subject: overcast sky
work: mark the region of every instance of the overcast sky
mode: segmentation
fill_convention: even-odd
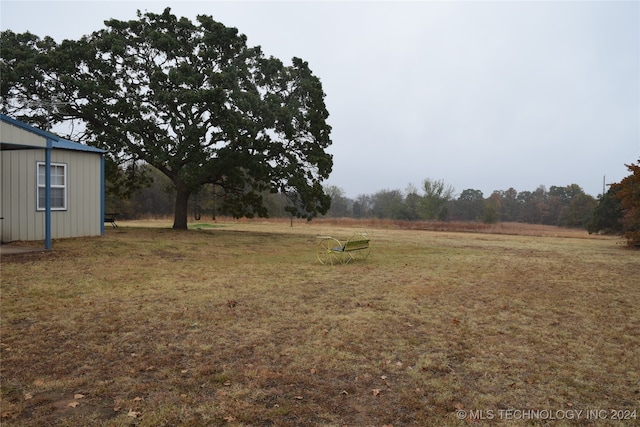
[[[74,39],[104,27],[105,19],[136,20],[136,9],[158,13],[170,6],[174,14],[194,19],[202,13],[247,35],[249,46],[260,45],[265,53],[289,62],[294,55],[305,60],[323,85],[332,128],[334,170],[327,184],[341,187],[349,198],[384,190],[405,190],[410,183],[419,188],[424,179],[443,180],[455,188],[457,194],[466,189],[479,189],[487,197],[495,190],[533,191],[539,186],[579,184],[589,195],[601,194],[603,182],[618,182],[629,174],[624,164],[635,163],[640,157],[640,2],[636,1],[411,1],[278,1],[8,1],[0,1],[1,29],[51,36],[57,40]]]

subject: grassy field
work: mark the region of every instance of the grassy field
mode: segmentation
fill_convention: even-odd
[[[321,265],[315,258],[316,235],[331,235],[344,240],[365,224],[334,221],[290,222],[230,221],[196,225],[188,232],[171,231],[169,222],[121,222],[119,230],[109,229],[104,237],[55,241],[52,252],[4,256],[1,265],[1,424],[9,426],[202,426],[332,426],[601,425],[624,426],[640,424],[640,253],[624,249],[621,239],[589,236],[585,232],[515,225],[460,232],[407,229],[401,224],[366,224],[373,242],[368,260],[333,266]]]

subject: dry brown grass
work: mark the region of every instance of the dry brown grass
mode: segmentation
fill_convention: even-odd
[[[488,424],[513,425],[640,425],[640,262],[637,252],[623,249],[620,239],[593,237],[551,230],[495,234],[477,231],[463,233],[405,230],[399,225],[328,221],[301,222],[245,221],[218,221],[216,228],[178,232],[167,229],[171,221],[122,222],[120,231],[108,229],[105,237],[56,241],[51,253],[2,257],[1,421],[3,425],[108,426],[292,425],[409,426]],[[329,234],[344,239],[366,227],[373,237],[372,254],[366,261],[336,266],[321,266],[315,258],[316,235]],[[587,419],[585,414],[573,420],[500,420],[507,410],[636,410],[636,419],[621,421]],[[456,418],[460,410],[481,411],[495,419],[482,421]]]

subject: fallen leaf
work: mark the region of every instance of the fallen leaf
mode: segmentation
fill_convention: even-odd
[[[74,394],[74,399],[81,399],[85,397],[85,395],[81,394],[77,393],[79,394]]]
[[[119,412],[121,409],[122,405],[124,401],[123,399],[118,397],[114,401],[114,406],[113,408],[114,412]]]
[[[68,406],[74,408],[78,406],[79,404],[79,402],[75,401],[73,401],[69,403]]]
[[[303,400],[303,396],[294,396],[294,399],[299,400]]]
[[[142,401],[144,399],[141,397],[135,397],[133,400],[133,401],[138,402],[138,401]]]
[[[396,361],[396,366],[400,367],[404,364],[400,361],[398,361],[397,363]]]
[[[372,391],[374,396],[376,396],[380,394],[381,390],[382,389],[373,389]]]
[[[316,372],[316,369],[312,368],[311,370],[310,368],[310,373],[313,374],[317,373]]]
[[[388,377],[386,375],[382,375],[380,378],[383,380],[386,380]]]
[[[183,374],[186,374],[189,370],[188,369],[185,369],[181,370],[182,375]]]
[[[131,409],[128,413],[127,415],[130,417],[136,418],[140,416],[142,414],[139,412],[135,411]]]
[[[40,386],[44,385],[44,381],[40,379],[36,379],[38,380],[34,380],[33,384],[36,386]]]
[[[33,395],[30,393],[25,393],[24,396],[24,400],[29,400],[33,398]]]
[[[236,418],[232,416],[226,416],[228,417],[224,417],[223,419],[228,422],[232,422],[236,420]]]
[[[222,384],[225,386],[231,386],[232,382],[229,380],[226,381]]]

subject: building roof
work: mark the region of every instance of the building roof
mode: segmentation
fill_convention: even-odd
[[[12,118],[4,114],[0,114],[0,120],[49,140],[52,142],[52,148],[79,151],[99,153],[105,153],[106,151],[95,147],[89,146],[61,138],[57,135],[40,129],[18,120]],[[0,135],[0,148],[5,149],[43,148],[41,147],[32,147],[15,143],[15,141],[4,141],[2,135]]]

